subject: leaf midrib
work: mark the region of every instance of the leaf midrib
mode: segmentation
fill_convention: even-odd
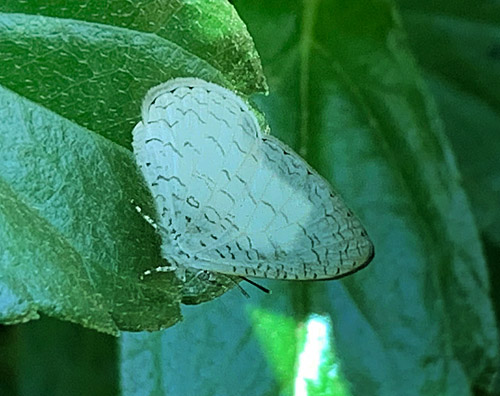
[[[309,111],[310,65],[310,55],[314,40],[314,29],[318,5],[318,0],[303,0],[303,14],[300,38],[299,37],[300,75],[299,79],[300,83],[299,89],[300,105],[300,121],[299,132],[298,151],[301,156],[306,158],[308,154],[309,132],[310,128],[309,123]]]

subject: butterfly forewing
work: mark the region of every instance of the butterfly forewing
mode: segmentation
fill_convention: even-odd
[[[217,85],[196,79],[176,79],[153,89],[147,96],[143,106],[143,120],[134,131],[134,150],[137,160],[155,200],[163,242],[163,253],[168,261],[177,265],[233,275],[286,279],[331,279],[355,271],[368,263],[373,256],[373,247],[360,223],[323,179],[294,152],[277,139],[262,134],[255,116],[242,99],[232,92]]]

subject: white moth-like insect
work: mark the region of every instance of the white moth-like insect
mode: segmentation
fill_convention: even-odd
[[[254,114],[243,100],[234,93],[218,85],[194,78],[176,78],[151,89],[145,97],[142,108],[142,119],[133,130],[133,148],[137,163],[153,196],[157,213],[157,227],[162,239],[162,254],[170,266],[180,277],[186,268],[237,276],[297,280],[334,279],[356,271],[367,265],[374,257],[374,248],[362,225],[324,179],[290,148],[272,136],[263,134]]]

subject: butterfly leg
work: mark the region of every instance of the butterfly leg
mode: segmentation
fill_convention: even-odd
[[[191,280],[198,278],[202,280],[207,280],[212,282],[216,279],[215,275],[211,272],[206,270],[199,270],[194,276]]]
[[[177,278],[183,282],[187,281],[186,280],[186,268],[181,266],[177,266],[177,267],[175,270],[175,274]]]

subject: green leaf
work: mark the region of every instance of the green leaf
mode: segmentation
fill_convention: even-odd
[[[250,311],[245,308],[245,297],[237,290],[233,290],[216,300],[197,306],[183,307],[183,321],[169,330],[151,334],[145,333],[123,333],[121,340],[121,386],[123,395],[196,395],[200,396],[223,395],[280,395],[281,387],[275,379],[275,372],[250,325]],[[254,289],[250,302],[252,306],[268,307],[276,313],[280,312],[277,302]],[[273,289],[282,303],[281,308],[287,308],[289,297],[286,288],[280,287],[278,282],[277,287]]]
[[[0,71],[0,84],[117,143],[128,147],[131,140],[131,131],[140,117],[138,109],[142,99],[149,88],[176,76],[196,76],[248,93],[266,89],[258,57],[245,27],[232,7],[226,2],[179,0],[156,1],[150,0],[135,1],[117,0],[108,3],[98,0],[68,2],[61,0],[23,2],[12,0],[0,4],[0,49],[2,64]]]
[[[241,0],[236,3],[252,33],[263,58],[264,69],[270,83],[270,97],[259,100],[269,118],[271,130],[296,147],[330,180],[361,215],[375,244],[376,258],[368,268],[342,282],[329,284],[322,292],[318,286],[309,290],[309,309],[330,312],[334,325],[337,348],[354,394],[398,394],[414,390],[412,394],[471,394],[474,388],[488,389],[497,361],[497,334],[489,295],[487,274],[476,227],[445,135],[432,98],[426,89],[405,40],[405,35],[391,2],[371,2],[315,1],[284,7],[280,1],[248,2]]]
[[[259,305],[280,317],[287,315],[300,324],[310,312],[328,313],[333,323],[332,342],[353,395],[471,395],[478,390],[488,391],[497,364],[498,339],[489,293],[487,272],[478,234],[467,198],[460,184],[460,176],[433,99],[426,87],[407,44],[394,4],[388,1],[316,1],[236,0],[235,4],[253,35],[270,85],[270,96],[254,98],[267,116],[272,132],[296,148],[326,177],[332,182],[364,221],[375,244],[376,254],[374,262],[364,270],[339,282],[293,284],[282,282],[266,283],[273,291],[272,297],[252,296],[251,305]],[[139,351],[141,337],[127,334],[122,343],[122,364],[131,370],[152,353],[158,365],[153,371],[158,393],[213,395],[219,394],[270,394],[286,394],[287,388],[275,374],[279,368],[278,357],[268,358],[270,338],[259,347],[258,331],[234,291],[209,304],[184,311],[187,319],[166,332],[144,351]],[[122,377],[125,394],[134,394],[130,375]],[[145,372],[140,378],[146,384],[149,380]]]
[[[500,129],[500,7],[497,3],[486,1],[425,1],[399,0],[404,23],[408,31],[409,42],[423,70],[426,81],[435,97],[443,120],[446,133],[456,154],[458,166],[463,177],[463,183],[472,204],[472,209],[483,237],[491,274],[491,292],[495,306],[498,320],[500,309],[498,262],[500,243],[500,147],[499,133]],[[500,393],[500,383],[497,375],[496,388],[491,394]]]
[[[294,394],[292,393],[295,377],[295,368],[298,356],[297,345],[297,329],[299,325],[294,319],[286,315],[280,315],[255,307],[248,306],[248,312],[255,335],[259,342],[261,348],[275,373],[274,374],[284,393]]]
[[[118,395],[118,367],[116,367],[117,349],[117,341],[115,337],[89,330],[80,326],[42,316],[40,320],[17,326],[7,327],[13,334],[9,345],[14,351],[8,364],[12,369],[12,374],[3,370],[0,384],[9,376],[16,384],[17,391],[7,392],[2,392],[2,395],[38,396],[67,396],[70,392],[71,396],[109,396]]]
[[[196,303],[212,299],[235,285],[220,278],[218,283],[204,281],[191,272],[186,283],[182,285],[172,273],[139,279],[143,272],[161,265],[159,237],[134,209],[136,204],[153,217],[152,201],[128,149],[132,128],[140,117],[140,105],[143,95],[151,86],[175,76],[195,76],[211,80],[242,92],[265,90],[264,78],[251,38],[233,8],[226,2],[174,1],[111,2],[54,2],[3,2],[0,6],[0,182],[0,322],[12,324],[36,318],[40,312],[116,335],[118,330],[155,330],[170,326],[180,319],[179,302]]]
[[[333,323],[332,341],[353,394],[384,395],[473,394],[474,390],[487,391],[497,362],[497,335],[489,298],[488,280],[477,232],[433,99],[427,92],[406,42],[394,5],[387,1],[313,1],[237,0],[236,5],[248,23],[261,54],[272,91],[269,97],[256,97],[270,123],[272,132],[300,151],[324,175],[330,179],[363,220],[376,246],[376,261],[359,273],[339,282],[307,283],[265,282],[273,291],[272,297],[252,293],[251,306],[270,313],[266,320],[252,317],[237,289],[210,303],[183,309],[185,321],[161,333],[124,334],[122,342],[121,381],[124,394],[289,394],[290,380],[278,355],[281,347],[259,335],[258,325],[268,325],[271,317],[299,325],[313,312],[328,313]],[[40,311],[103,330],[159,328],[179,320],[178,302],[187,295],[169,274],[139,281],[141,271],[159,264],[158,239],[135,211],[130,198],[151,214],[151,205],[128,151],[131,127],[138,121],[140,100],[149,87],[174,76],[191,75],[205,78],[247,94],[265,88],[252,42],[239,18],[225,1],[186,0],[182,1],[45,2],[41,7],[32,2],[7,1],[0,5],[0,84],[9,89],[0,90],[0,170],[0,239],[0,295],[2,319],[9,322],[28,320]],[[190,303],[213,298],[217,289],[205,293],[189,295]]]
[[[445,126],[446,131],[457,157],[459,167],[463,176],[464,185],[471,199],[472,207],[481,229],[491,241],[500,247],[500,190],[499,186],[500,174],[500,142],[499,138],[500,110],[500,6],[490,1],[424,1],[400,0],[404,22],[407,27],[410,43],[425,73],[426,79],[437,101]]]
[[[0,239],[2,243],[1,277],[0,281],[2,300],[1,320],[5,323],[14,323],[36,318],[39,311],[106,332],[116,333],[118,328],[130,329],[143,328],[157,329],[174,323],[181,317],[175,303],[181,299],[178,290],[159,291],[139,281],[140,271],[160,263],[158,240],[150,226],[136,213],[131,201],[148,202],[148,195],[134,164],[131,152],[5,89],[0,87],[0,167],[2,174],[0,181]],[[149,313],[143,305],[149,301]],[[150,314],[159,315],[157,320]]]

